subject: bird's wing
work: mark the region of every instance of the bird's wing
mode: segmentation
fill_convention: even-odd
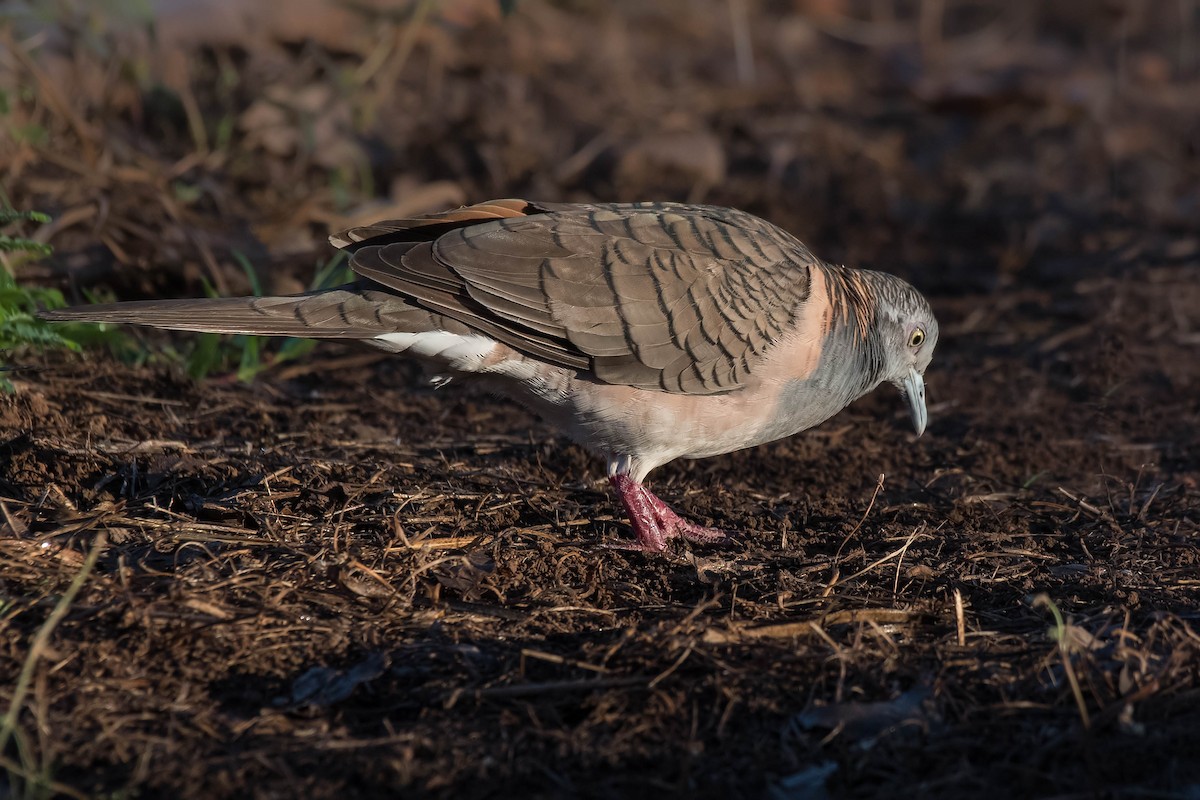
[[[591,370],[599,381],[685,394],[713,394],[743,386],[768,349],[794,321],[811,289],[810,270],[817,261],[796,239],[757,217],[729,209],[681,204],[535,204],[517,200],[500,200],[416,219],[388,221],[347,231],[330,238],[351,253],[351,267],[358,273],[435,312],[485,332],[517,350],[565,367]]]

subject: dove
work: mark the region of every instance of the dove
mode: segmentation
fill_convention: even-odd
[[[427,363],[437,383],[470,379],[515,400],[606,461],[608,478],[628,517],[634,537],[620,547],[661,553],[676,539],[713,544],[729,539],[727,532],[686,520],[643,483],[652,470],[674,460],[711,457],[781,439],[816,426],[885,382],[899,388],[919,437],[928,424],[924,377],[938,340],[938,324],[926,299],[912,285],[890,274],[825,263],[789,233],[761,218],[731,208],[666,202],[561,204],[503,198],[440,213],[355,227],[329,237],[332,244],[346,251],[356,279],[339,287],[289,296],[155,300],[79,306],[42,313],[43,319],[133,324],[188,331],[353,340]]]

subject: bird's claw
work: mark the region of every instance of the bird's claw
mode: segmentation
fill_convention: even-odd
[[[617,549],[660,553],[665,551],[672,539],[681,538],[687,541],[700,544],[714,544],[726,542],[731,536],[725,531],[696,524],[681,517],[643,485],[627,475],[615,475],[610,480],[620,498],[630,520],[636,538],[633,542],[605,545]]]

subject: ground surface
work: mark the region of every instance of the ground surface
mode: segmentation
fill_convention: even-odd
[[[245,384],[221,377],[196,384],[167,356],[136,366],[110,355],[17,354],[16,393],[0,398],[0,671],[7,705],[37,634],[92,551],[99,559],[35,662],[7,758],[9,788],[25,786],[21,771],[46,774],[64,794],[150,797],[559,796],[864,797],[1071,796],[1194,797],[1200,785],[1200,241],[1194,224],[1200,207],[1200,25],[1189,3],[1061,4],[1056,11],[946,2],[944,18],[883,3],[522,4],[504,20],[488,2],[436,8],[412,39],[391,19],[344,41],[230,42],[192,27],[180,92],[131,85],[120,57],[169,73],[151,47],[10,30],[7,79],[38,87],[7,112],[39,128],[6,150],[5,191],[15,206],[52,212],[54,259],[15,266],[25,280],[132,297],[248,288],[234,252],[254,257],[265,280],[285,289],[307,282],[326,226],[492,197],[694,199],[746,207],[796,231],[827,259],[892,270],[925,289],[941,321],[942,341],[928,377],[931,428],[914,441],[898,397],[884,388],[811,433],[750,451],[659,469],[651,486],[685,515],[738,532],[736,545],[651,556],[600,547],[628,534],[602,482],[602,466],[511,403],[458,387],[430,390],[406,363],[331,344]],[[145,350],[186,349],[194,339],[147,336]],[[281,117],[247,110],[269,92]]]

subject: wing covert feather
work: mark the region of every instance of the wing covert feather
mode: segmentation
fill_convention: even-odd
[[[796,239],[758,217],[729,209],[681,204],[541,204],[505,199],[418,219],[383,222],[342,233],[334,241],[350,249],[355,271],[465,324],[478,326],[518,350],[574,369],[585,363],[601,381],[673,392],[707,394],[734,390],[746,382],[763,353],[792,325],[809,292],[811,268],[819,262]]]

